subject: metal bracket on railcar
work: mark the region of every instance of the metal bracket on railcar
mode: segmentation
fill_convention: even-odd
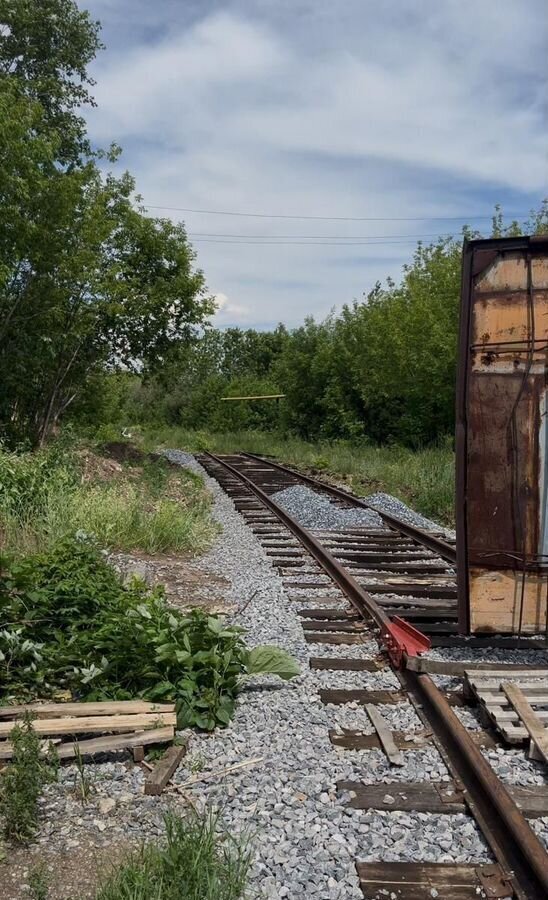
[[[431,648],[431,640],[417,629],[400,617],[394,616],[389,622],[384,624],[381,630],[381,639],[387,650],[393,665],[398,668],[402,668],[406,656],[416,656],[427,651]]]

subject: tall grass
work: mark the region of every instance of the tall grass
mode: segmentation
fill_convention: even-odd
[[[182,471],[165,473],[158,464],[148,465],[144,470],[123,472],[116,480],[98,481],[83,481],[78,458],[74,452],[54,448],[42,452],[18,454],[0,451],[0,548],[21,553],[29,553],[45,549],[58,539],[80,532],[95,536],[102,545],[109,548],[127,550],[139,549],[152,553],[172,551],[199,552],[208,546],[216,531],[209,514],[210,501],[202,483],[193,474]]]
[[[108,876],[96,896],[96,900],[240,900],[244,895],[250,863],[250,853],[245,842],[241,843],[229,835],[220,835],[218,817],[211,812],[201,815],[191,814],[185,819],[172,815],[166,818],[166,841],[164,845],[148,845],[132,856],[118,869]]]
[[[288,464],[321,471],[343,481],[353,490],[365,496],[378,491],[388,492],[398,497],[418,511],[447,525],[454,524],[454,453],[449,444],[414,451],[403,447],[378,447],[365,443],[357,445],[346,442],[308,442],[295,438],[263,432],[239,432],[211,433],[164,427],[145,433],[144,440],[150,446],[159,445],[185,448],[194,452],[207,449],[213,452],[226,453],[242,450],[273,456]]]

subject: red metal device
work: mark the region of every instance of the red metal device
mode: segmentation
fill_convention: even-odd
[[[402,668],[406,656],[411,657],[428,651],[431,647],[431,640],[425,635],[402,618],[395,616],[381,627],[381,640],[386,647],[390,658],[394,666],[398,668]]]

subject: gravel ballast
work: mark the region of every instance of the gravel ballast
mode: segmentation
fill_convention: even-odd
[[[254,832],[255,859],[252,880],[256,898],[361,898],[354,861],[394,860],[485,861],[492,857],[473,821],[466,817],[439,816],[411,813],[349,810],[336,790],[337,779],[352,779],[368,783],[449,779],[444,763],[434,747],[405,752],[405,765],[396,771],[381,751],[349,751],[334,747],[328,739],[328,729],[355,728],[370,732],[372,728],[364,709],[357,704],[322,705],[317,691],[322,687],[396,688],[397,681],[391,672],[361,673],[310,671],[309,656],[373,657],[379,651],[376,641],[361,645],[305,644],[296,604],[289,601],[279,578],[259,542],[215,480],[205,479],[215,498],[215,516],[223,527],[223,535],[201,563],[231,580],[233,597],[241,606],[253,595],[253,599],[235,620],[247,629],[249,644],[276,643],[291,651],[302,664],[302,676],[286,684],[271,678],[259,679],[242,695],[231,727],[210,737],[195,735],[189,751],[202,762],[204,773],[260,757],[263,761],[221,782],[212,782],[192,789],[196,800],[221,803],[230,829]],[[298,487],[283,491],[286,509],[310,527],[325,528],[351,524],[381,525],[378,517],[365,510],[343,511],[311,490]],[[409,703],[378,707],[392,728],[413,731],[422,726]],[[204,473],[189,455],[170,450],[167,457]],[[190,768],[179,768],[177,780],[188,779]]]

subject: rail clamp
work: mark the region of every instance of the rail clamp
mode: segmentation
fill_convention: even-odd
[[[416,656],[427,651],[431,648],[431,641],[427,636],[400,617],[394,616],[390,621],[384,624],[381,630],[381,638],[386,647],[392,663],[398,668],[402,667],[405,656]]]

